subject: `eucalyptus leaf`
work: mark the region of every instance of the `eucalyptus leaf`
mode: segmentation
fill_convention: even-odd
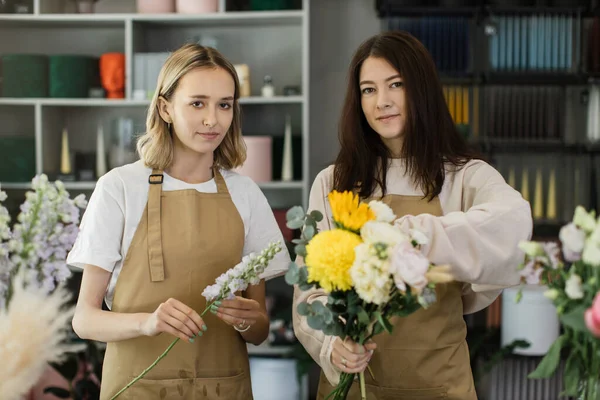
[[[309,315],[307,318],[307,322],[309,326],[313,329],[321,331],[326,325],[320,316],[316,315]]]
[[[287,211],[286,215],[286,219],[287,221],[294,220],[303,220],[305,216],[305,213],[303,207],[299,206],[294,206]]]
[[[291,266],[296,264],[292,262],[291,264],[290,262],[290,267],[286,273],[285,276],[285,280],[288,285],[294,285],[298,283],[299,281],[300,273],[298,267],[294,268]]]
[[[566,341],[566,335],[562,335],[552,344],[547,353],[544,357],[540,362],[535,370],[527,376],[531,379],[542,379],[550,377],[556,370],[559,364],[560,358],[561,350]]]
[[[303,244],[299,244],[295,246],[294,250],[296,254],[302,257],[306,257],[306,246]]]
[[[583,332],[589,332],[585,324],[584,315],[586,308],[584,307],[578,307],[569,312],[564,314],[560,316],[560,320],[562,324],[576,331]]]
[[[287,221],[286,226],[290,229],[294,230],[302,228],[304,225],[304,220],[302,219],[292,219]]]
[[[310,212],[310,216],[317,222],[319,222],[323,220],[323,215],[320,211],[316,210],[312,210],[314,211]]]
[[[333,315],[330,309],[329,309],[325,307],[321,313],[322,316],[325,323],[329,324],[333,322]]]
[[[300,278],[298,279],[302,282],[307,282],[308,280],[308,271],[306,267],[303,267],[299,269]]]
[[[292,242],[294,244],[306,244],[306,241],[302,239],[298,238],[296,239],[292,239],[291,243]]]
[[[316,232],[315,228],[311,225],[307,225],[309,226],[306,226],[303,232],[304,238],[305,236],[306,240],[311,240],[314,236]]]
[[[311,305],[305,302],[301,302],[303,303],[299,303],[296,307],[296,311],[297,311],[299,315],[303,316],[307,316],[311,314]]]
[[[314,285],[313,283],[309,283],[305,281],[300,281],[298,285],[298,288],[299,286],[300,290],[305,291],[310,289],[314,287]]]
[[[312,304],[312,309],[315,314],[321,314],[327,308],[319,301],[314,301]]]

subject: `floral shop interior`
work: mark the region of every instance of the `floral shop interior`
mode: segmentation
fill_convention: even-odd
[[[0,400],[109,399],[113,394],[100,391],[110,341],[83,339],[73,330],[72,318],[82,285],[82,269],[66,263],[88,201],[103,197],[97,181],[112,170],[139,161],[138,138],[148,130],[150,107],[162,107],[153,100],[162,69],[172,52],[188,43],[216,49],[233,65],[239,84],[240,127],[248,158],[234,171],[253,180],[266,200],[292,260],[306,256],[309,239],[319,236],[320,216],[308,209],[317,174],[335,162],[341,147],[338,136],[353,56],[363,41],[382,32],[405,31],[422,43],[435,63],[445,103],[457,132],[530,206],[532,230],[518,248],[522,259],[511,266],[520,280],[507,284],[483,308],[463,315],[470,389],[452,398],[452,390],[409,386],[404,390],[372,389],[379,371],[366,370],[356,377],[356,391],[331,397],[337,399],[452,399],[511,400],[600,399],[600,302],[595,296],[600,287],[600,227],[593,210],[600,210],[600,14],[597,0],[0,0],[0,360]],[[255,344],[246,341],[250,391],[216,388],[217,398],[200,385],[195,395],[179,384],[164,389],[143,378],[124,391],[123,398],[301,400],[324,399],[328,393],[319,384],[326,376],[319,367],[327,350],[311,354],[295,334],[295,313],[308,317],[308,325],[329,335],[343,336],[322,315],[316,306],[294,303],[294,284],[308,279],[299,262],[265,282],[266,339]],[[380,329],[378,336],[390,335],[386,330],[402,323],[402,316],[388,320],[364,306],[355,322]],[[347,300],[332,293],[326,299],[334,308]],[[461,202],[479,196],[465,186]],[[168,354],[156,364],[178,365]],[[400,356],[393,368],[408,373]],[[158,347],[150,359],[158,359],[164,349]],[[180,371],[179,381],[195,381]],[[336,368],[335,352],[330,347],[332,367]],[[43,291],[48,298],[32,300]]]

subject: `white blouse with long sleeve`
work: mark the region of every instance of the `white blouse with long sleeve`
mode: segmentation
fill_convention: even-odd
[[[505,288],[519,284],[518,266],[523,260],[523,253],[517,248],[520,240],[530,240],[532,232],[532,220],[530,204],[515,190],[505,182],[503,178],[493,167],[481,160],[472,160],[461,168],[449,167],[439,198],[444,216],[438,217],[428,214],[401,217],[397,222],[403,229],[420,228],[430,239],[430,243],[421,250],[435,264],[450,264],[452,273],[456,280],[463,283],[463,314],[470,314],[489,306]],[[294,307],[294,326],[297,337],[322,369],[330,382],[334,385],[339,379],[339,371],[331,364],[330,357],[334,337],[328,336],[309,327],[305,318],[297,314]],[[318,226],[319,231],[331,229],[331,212],[326,197],[333,187],[333,165],[318,173],[312,187],[309,200],[309,210],[319,210],[325,216]],[[401,159],[392,159],[390,163],[387,176],[387,194],[423,196],[423,192],[415,186],[412,180],[406,173],[405,162]],[[304,301],[327,301],[327,297],[322,290],[302,291],[295,289],[295,304]]]

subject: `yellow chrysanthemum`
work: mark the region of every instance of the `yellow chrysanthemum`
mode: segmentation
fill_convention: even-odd
[[[342,192],[333,191],[329,193],[328,198],[331,207],[333,220],[345,228],[352,231],[358,232],[365,223],[376,218],[375,214],[366,203],[360,203],[358,195],[348,191]]]
[[[362,243],[360,236],[345,230],[335,229],[322,232],[318,234],[310,241],[306,247],[307,256],[305,260],[308,272],[308,282],[317,282],[322,288],[328,292],[335,290],[347,291],[352,288],[352,281],[349,271],[355,259],[355,247]]]

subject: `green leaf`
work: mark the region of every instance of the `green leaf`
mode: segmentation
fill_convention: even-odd
[[[315,301],[311,304],[312,310],[315,314],[321,314],[326,308],[321,301]]]
[[[360,308],[357,315],[359,323],[364,325],[368,325],[370,321],[369,317],[367,313],[364,309],[365,308]]]
[[[580,366],[577,359],[579,353],[575,352],[571,352],[566,362],[565,367],[563,378],[564,378],[564,390],[563,395],[568,396],[576,397],[578,394],[578,387],[580,382],[580,378],[582,375]]]
[[[301,267],[299,270],[299,281],[302,282],[307,282],[308,278],[308,271],[306,267]],[[312,284],[311,285],[312,287]]]
[[[383,316],[380,312],[377,312],[373,315],[375,315],[379,323],[387,333],[392,333],[393,327],[387,319],[387,318]]]
[[[384,330],[384,328],[380,323],[376,323],[373,328],[373,331],[372,335],[374,336],[379,334],[383,332]]]
[[[325,307],[321,312],[321,315],[323,319],[326,324],[329,324],[333,322],[333,316],[332,311]]]
[[[306,244],[306,241],[302,239],[298,238],[299,239],[292,239],[291,243],[292,242],[294,244]]]
[[[515,303],[519,303],[521,301],[522,297],[522,289],[519,289],[515,297]]]
[[[311,315],[307,317],[307,322],[309,326],[313,329],[318,330],[323,330],[323,329],[326,325],[323,321],[321,317],[317,315]]]
[[[302,228],[304,225],[304,220],[302,219],[293,219],[287,221],[286,226],[290,229],[294,230]]]
[[[564,314],[560,316],[560,320],[562,324],[576,331],[583,332],[588,332],[585,322],[584,317],[585,307],[578,307],[569,312]]]
[[[289,268],[285,275],[285,280],[288,285],[294,285],[298,283],[299,282],[300,274],[299,268],[295,262],[291,262],[289,265]]]
[[[307,225],[309,226],[306,226],[303,232],[303,234],[306,240],[311,240],[314,236],[316,232],[315,228],[311,225]]]
[[[305,216],[305,214],[304,210],[302,206],[294,206],[287,211],[286,215],[286,219],[288,222],[292,220],[303,220]]]
[[[311,308],[309,304],[305,302],[304,302],[297,304],[297,311],[299,315],[306,316],[310,314],[311,310]]]
[[[306,246],[303,244],[299,244],[295,246],[294,250],[296,254],[302,257],[306,257]]]
[[[531,373],[527,376],[531,379],[542,379],[550,377],[555,371],[559,365],[560,359],[561,350],[566,340],[566,335],[561,335],[551,346],[547,353],[538,365],[536,369]]]
[[[311,217],[317,222],[319,222],[323,220],[323,215],[320,211],[316,210],[313,210],[310,214]]]

